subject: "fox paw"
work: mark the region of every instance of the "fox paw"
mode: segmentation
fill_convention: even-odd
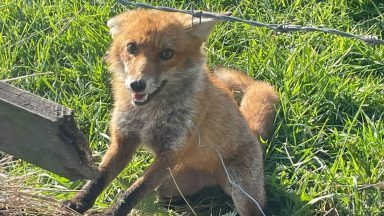
[[[79,213],[83,213],[87,210],[93,206],[89,204],[90,203],[74,200],[65,200],[62,204],[64,208],[69,208]]]
[[[83,215],[86,216],[111,216],[115,215],[113,213],[108,211],[104,212],[96,211],[95,210],[87,212]]]

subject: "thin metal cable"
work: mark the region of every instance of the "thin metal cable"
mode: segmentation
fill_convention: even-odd
[[[178,12],[192,15],[194,17],[207,17],[227,21],[244,23],[252,26],[261,27],[267,28],[277,32],[284,33],[299,31],[308,32],[319,32],[336,35],[344,37],[352,38],[364,41],[366,43],[373,45],[384,45],[384,40],[378,39],[378,37],[373,35],[366,35],[362,36],[330,28],[319,27],[311,26],[307,26],[284,24],[269,24],[258,22],[251,20],[247,20],[233,16],[225,15],[209,12],[193,10],[181,10],[167,7],[159,6],[153,6],[141,3],[138,3],[126,0],[119,0],[120,3],[126,5],[131,5],[137,7],[143,8],[154,9],[169,12]]]
[[[210,149],[215,151],[218,155],[224,170],[227,176],[227,178],[231,185],[238,188],[241,192],[254,202],[262,214],[264,216],[265,216],[265,214],[262,209],[260,205],[255,198],[254,198],[247,192],[238,184],[233,181],[230,176],[223,159],[221,154],[218,149],[213,146],[203,145],[201,144],[201,140],[200,131],[198,127],[192,122],[194,121],[190,121],[191,125],[195,128],[198,135],[198,143],[200,147],[206,148],[210,148]]]
[[[194,215],[197,216],[197,214],[192,207],[182,192],[178,185],[170,167],[166,168],[170,171],[169,172],[174,184],[175,184],[176,188],[181,196],[182,196],[183,199],[186,203]]]

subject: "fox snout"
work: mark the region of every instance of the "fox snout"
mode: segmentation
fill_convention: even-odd
[[[147,85],[145,80],[143,78],[139,78],[139,79],[132,81],[134,82],[129,83],[129,85],[130,89],[134,92],[141,92],[145,90]]]
[[[124,81],[126,86],[131,92],[132,103],[135,105],[143,105],[147,103],[161,91],[167,82],[167,80],[166,79],[161,81],[162,82],[157,82],[156,83],[155,78],[148,78],[142,77],[131,79],[133,78],[129,77]]]

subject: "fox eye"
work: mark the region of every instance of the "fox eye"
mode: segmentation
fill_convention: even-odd
[[[134,43],[128,43],[127,47],[127,51],[131,54],[134,55],[136,54],[138,49],[136,44]]]
[[[174,51],[172,49],[166,48],[168,49],[164,49],[160,54],[160,58],[163,60],[168,60],[172,58],[174,54]]]

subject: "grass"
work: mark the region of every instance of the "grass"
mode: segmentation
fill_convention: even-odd
[[[216,27],[206,46],[210,64],[236,68],[246,72],[255,79],[265,80],[276,86],[282,101],[282,106],[276,121],[276,132],[267,145],[265,166],[269,208],[266,215],[384,215],[384,46],[369,46],[360,41],[319,33],[304,33],[278,34],[266,29],[252,27],[244,24],[223,22]],[[96,158],[100,158],[107,148],[108,120],[111,107],[110,76],[102,59],[110,40],[105,22],[112,16],[127,9],[114,1],[57,0],[51,1],[2,0],[0,7],[0,80],[37,73],[54,72],[49,74],[16,80],[12,84],[69,107],[75,110],[78,123],[87,137]],[[372,34],[384,38],[384,2],[377,0],[331,0],[327,1],[303,0],[292,1],[280,0],[250,1],[222,0],[218,1],[206,0],[195,3],[194,8],[219,12],[230,10],[237,16],[262,22],[325,26],[359,34]],[[66,191],[80,188],[83,182],[73,182],[19,160],[0,172],[5,176],[26,176],[25,187],[47,188],[42,194],[60,200],[71,197],[73,193]],[[146,151],[140,150],[126,169],[99,198],[96,204],[97,208],[107,207],[115,198],[117,194],[129,186],[150,164],[153,158]],[[188,215],[188,207],[178,207],[178,213],[159,206],[153,196],[143,201],[133,215]],[[192,205],[196,209],[215,209],[213,215],[219,214],[222,200],[203,204],[199,200]],[[156,4],[186,9],[189,1],[156,1]]]

